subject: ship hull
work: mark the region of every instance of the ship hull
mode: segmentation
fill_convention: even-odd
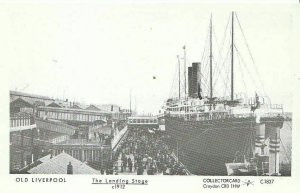
[[[192,174],[199,175],[227,175],[225,163],[231,163],[235,159],[236,155],[245,155],[250,153],[253,149],[255,141],[255,117],[241,118],[230,118],[221,120],[199,121],[186,121],[182,119],[168,116],[166,116],[165,119],[166,132],[171,138],[169,145],[177,152],[179,159],[187,168]],[[268,128],[271,127],[269,124]],[[274,124],[273,120],[272,124]]]

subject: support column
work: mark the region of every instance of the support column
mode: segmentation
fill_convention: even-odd
[[[34,161],[34,151],[33,153],[34,149],[34,129],[31,129],[31,163],[35,162]]]
[[[272,129],[271,127],[270,134],[269,151],[269,175],[276,175],[276,176],[280,175],[279,171],[279,167],[280,149],[280,127],[273,127]]]
[[[257,123],[255,127],[256,131],[255,146],[255,154],[262,155],[264,155],[264,148],[263,144],[265,139],[265,124],[259,123]]]
[[[82,162],[86,161],[84,158],[85,154],[84,149],[81,149],[81,160]]]
[[[24,135],[22,130],[20,131],[21,141],[21,146],[23,149],[24,145]]]
[[[26,163],[25,165],[24,154],[24,137],[22,129],[20,132],[21,138],[21,149],[20,147],[21,151],[21,168],[25,167]]]

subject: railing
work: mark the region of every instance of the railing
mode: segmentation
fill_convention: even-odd
[[[11,115],[10,118],[10,127],[15,127],[26,126],[33,125],[34,123],[34,119],[32,115],[27,114],[23,113],[25,114],[19,114]]]
[[[11,137],[11,145],[25,147],[31,147],[32,145],[41,146],[50,146],[52,143],[49,141],[38,139],[27,136],[23,136],[20,134],[13,133],[10,137]]]
[[[54,131],[59,133],[63,133],[69,135],[73,135],[78,128],[73,126],[58,122],[51,121],[47,120],[37,119],[36,122],[39,128],[45,129],[50,131]]]
[[[267,107],[271,109],[283,109],[283,105],[281,104],[268,104]]]
[[[33,116],[33,115],[28,114],[24,113],[19,113],[11,115],[10,116],[10,132],[18,131],[22,130],[26,130],[36,128],[35,120]]]
[[[256,114],[254,113],[249,113],[231,114],[224,114],[216,112],[214,113],[202,113],[196,112],[194,113],[184,113],[186,114],[175,113],[169,114],[170,116],[175,117],[179,117],[184,118],[188,120],[198,120],[203,121],[214,120],[218,120],[232,118],[247,118],[256,117]],[[283,116],[283,113],[275,112],[277,113],[263,113],[258,115],[262,118],[269,118],[274,117]],[[197,116],[198,115],[200,116]]]
[[[182,114],[178,113],[170,114],[170,116],[175,117],[179,117],[183,118],[187,120],[196,120],[201,121],[218,120],[232,118],[244,118],[255,117],[255,114],[253,113],[247,113],[235,114],[223,113],[225,112],[217,113],[219,112],[210,113],[204,112],[206,113],[194,112],[192,113],[188,113]]]
[[[112,150],[114,151],[118,145],[119,145],[123,138],[124,139],[125,139],[128,133],[127,130],[127,126],[125,127],[120,131],[119,132],[113,139],[112,142]]]
[[[265,113],[260,116],[262,117],[269,117],[267,118],[271,117],[274,117],[283,116],[283,113]]]
[[[154,124],[158,124],[158,119],[156,118],[132,118],[128,119],[127,123],[130,124],[146,124],[150,125]]]
[[[200,109],[204,110],[205,108],[210,107],[215,104],[210,103],[198,104],[182,104],[174,103],[171,104],[169,103],[166,108],[167,110],[172,112],[173,111],[188,111],[188,109],[198,109],[195,111],[199,111]],[[283,105],[281,104],[272,104],[262,103],[261,106],[263,106],[269,109],[283,109]],[[256,103],[239,103],[239,106],[243,108],[249,108],[256,105],[254,104]],[[216,103],[215,105],[219,104],[225,104],[221,102],[220,103]],[[176,106],[171,106],[174,105],[176,104]]]
[[[158,121],[154,121],[156,122],[128,122],[129,125],[157,125],[158,123]]]

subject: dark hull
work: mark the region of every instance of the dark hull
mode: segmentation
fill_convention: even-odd
[[[201,121],[184,121],[183,119],[166,116],[165,121],[166,131],[171,137],[170,145],[176,150],[178,149],[179,159],[187,168],[192,173],[196,175],[227,175],[225,163],[232,163],[237,153],[248,155],[254,146],[255,134],[255,117],[241,118],[230,118],[221,120]],[[274,126],[268,123],[269,120],[265,120],[267,129]],[[271,124],[278,123],[276,119],[275,121],[270,122]]]

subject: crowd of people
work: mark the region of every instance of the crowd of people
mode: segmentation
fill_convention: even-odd
[[[131,128],[128,133],[127,137],[122,142],[114,155],[114,159],[115,163],[120,162],[120,164],[116,164],[115,171],[121,172],[126,172],[135,173],[138,175],[187,175],[187,172],[183,165],[178,162],[176,158],[172,152],[164,142],[166,137],[164,134],[159,131],[153,131],[137,129],[133,129]]]

